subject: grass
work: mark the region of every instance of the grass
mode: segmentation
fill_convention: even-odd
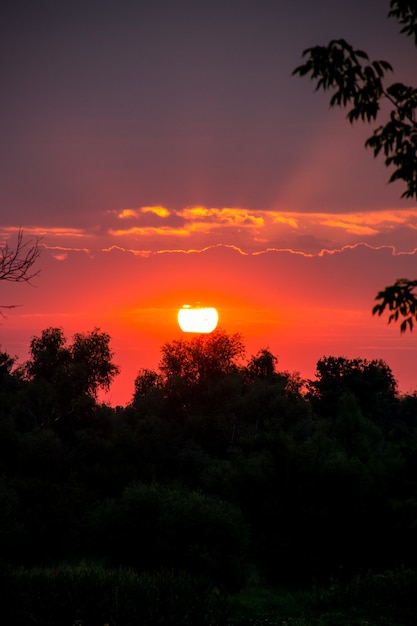
[[[259,626],[281,626],[287,624],[293,626],[304,626],[305,622],[299,621],[303,619],[304,599],[304,592],[290,592],[286,590],[261,587],[256,586],[246,589],[233,597],[230,602],[230,624],[234,626]]]
[[[87,626],[107,624],[111,626],[157,626],[163,623],[168,626],[415,626],[417,613],[417,571],[402,570],[373,574],[358,575],[349,581],[334,580],[325,586],[314,586],[309,589],[296,591],[265,586],[257,582],[232,596],[224,596],[204,581],[174,572],[162,572],[156,575],[136,574],[129,570],[109,570],[97,565],[78,565],[50,569],[16,570],[9,582],[7,595],[10,611],[6,623],[17,626],[33,624],[40,626]]]
[[[230,613],[228,626],[415,626],[417,617],[417,572],[404,570],[379,574],[369,574],[358,576],[347,582],[333,582],[325,587],[316,587],[303,591],[290,591],[280,588],[251,587],[234,596],[230,603]]]

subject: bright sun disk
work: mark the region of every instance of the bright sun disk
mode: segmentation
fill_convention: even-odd
[[[203,307],[187,305],[184,305],[178,312],[178,322],[180,327],[183,332],[204,333],[210,333],[216,328],[218,321],[218,311],[213,307]]]

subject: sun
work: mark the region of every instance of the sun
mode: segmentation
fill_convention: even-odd
[[[178,322],[180,327],[183,332],[202,333],[210,333],[216,328],[219,317],[216,308],[212,307],[205,307],[186,305],[184,305],[178,312]]]

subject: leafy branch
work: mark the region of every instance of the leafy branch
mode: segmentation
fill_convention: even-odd
[[[397,322],[400,315],[404,318],[400,325],[400,330],[402,334],[408,329],[412,331],[415,319],[417,321],[417,298],[413,290],[417,285],[417,280],[399,279],[392,286],[388,286],[377,294],[376,299],[382,301],[373,307],[372,314],[378,314],[380,317],[386,308],[391,312],[388,318],[388,324],[393,321]]]
[[[343,39],[332,40],[327,46],[317,46],[305,49],[302,56],[306,59],[305,63],[295,68],[293,74],[303,76],[309,75],[316,83],[316,90],[334,90],[329,106],[350,107],[347,116],[350,123],[361,120],[369,123],[376,120],[379,115],[382,101],[388,103],[391,107],[388,121],[375,129],[372,136],[367,139],[365,146],[372,149],[375,157],[382,153],[385,158],[385,165],[394,169],[388,182],[401,181],[406,185],[401,197],[417,199],[417,89],[398,83],[385,86],[384,81],[386,73],[392,71],[392,66],[386,61],[370,61],[368,56],[363,50],[356,50]],[[374,306],[372,313],[380,316],[386,309],[391,312],[387,323],[403,318],[400,327],[401,333],[413,329],[414,320],[417,320],[417,297],[413,291],[417,286],[417,281],[402,278],[378,293],[376,297],[380,302]],[[417,47],[417,0],[390,0],[390,10],[387,16],[396,18],[402,26],[401,33],[414,38],[414,42]]]
[[[373,150],[375,158],[381,151],[385,157],[385,165],[395,167],[389,181],[402,180],[407,186],[401,197],[417,198],[417,125],[416,121],[417,99],[417,89],[398,83],[385,87],[383,80],[387,72],[392,71],[392,67],[387,61],[379,60],[370,62],[367,53],[361,50],[356,50],[343,39],[332,40],[327,46],[317,46],[304,50],[302,56],[307,58],[306,62],[294,69],[293,74],[302,76],[309,75],[312,80],[316,80],[316,90],[334,90],[329,106],[350,107],[347,116],[350,123],[360,120],[370,122],[376,120],[380,110],[382,101],[388,101],[392,106],[389,121],[376,129],[365,145]]]

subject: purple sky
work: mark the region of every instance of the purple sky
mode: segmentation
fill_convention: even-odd
[[[302,174],[317,156],[324,181],[313,194],[303,193],[291,211],[350,211],[397,207],[401,189],[397,186],[386,187],[387,171],[362,145],[372,129],[348,127],[342,112],[329,113],[326,95],[314,94],[311,81],[290,76],[304,48],[341,37],[368,51],[371,57],[390,60],[396,71],[395,80],[412,80],[415,76],[415,51],[411,40],[399,35],[399,24],[388,16],[388,2],[371,0],[251,0],[227,0],[81,1],[61,2],[44,0],[8,3],[0,24],[0,58],[3,96],[0,103],[1,134],[0,207],[2,224],[57,226],[97,226],[99,211],[158,204],[175,208],[194,205],[243,207],[266,210],[286,208],[288,183],[303,188],[311,183]]]

